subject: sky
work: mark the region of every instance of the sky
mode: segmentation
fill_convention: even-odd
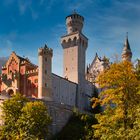
[[[140,58],[140,0],[1,0],[0,3],[0,57],[6,57],[10,55],[13,50],[20,56],[28,57],[33,63],[38,64],[38,48],[43,47],[46,43],[48,47],[53,48],[53,73],[60,75],[62,75],[63,69],[63,51],[61,46],[60,41],[61,36],[66,35],[65,17],[71,14],[74,10],[85,18],[83,30],[83,34],[89,39],[87,52],[86,53],[86,64],[91,63],[95,56],[96,52],[97,52],[99,56],[103,57],[104,55],[112,61],[114,61],[118,55],[120,58],[126,36],[126,32],[128,32],[128,36],[131,49],[133,53],[133,62],[138,58]]]

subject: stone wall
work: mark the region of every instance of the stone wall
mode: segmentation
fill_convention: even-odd
[[[71,116],[73,112],[73,107],[67,105],[55,103],[56,102],[51,102],[45,101],[46,106],[48,107],[48,111],[50,115],[52,118],[52,124],[50,126],[50,130],[53,135],[59,132],[66,124]]]
[[[73,110],[73,107],[67,105],[61,104],[59,104],[55,102],[49,101],[41,100],[39,101],[43,101],[46,105],[48,109],[48,112],[52,119],[52,122],[50,126],[49,127],[51,134],[53,134],[53,135],[57,133],[65,126],[69,119],[72,114]],[[1,116],[2,114],[1,107],[0,110],[0,125],[4,124],[3,123]],[[2,102],[5,100],[0,100],[0,105],[2,105]],[[32,99],[32,100],[36,101],[34,100],[40,100],[38,99]]]
[[[77,84],[72,82],[57,75],[53,74],[52,75],[52,84],[53,100],[58,103],[60,104],[64,104],[64,105],[66,104],[72,106],[76,106],[76,105],[77,100],[76,102],[77,97],[76,99],[77,94],[76,96],[77,92]]]

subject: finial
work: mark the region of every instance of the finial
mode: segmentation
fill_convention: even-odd
[[[128,40],[128,32],[126,32],[126,37]]]
[[[11,52],[16,55],[16,52],[14,51]]]
[[[89,67],[87,63],[87,75],[89,72]]]
[[[97,51],[95,56],[98,57]]]
[[[45,44],[44,48],[47,49],[49,47]]]

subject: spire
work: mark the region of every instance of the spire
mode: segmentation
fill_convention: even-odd
[[[132,55],[131,49],[129,44],[128,37],[128,31],[126,34],[126,37],[123,50],[122,54],[122,58],[123,62],[124,60],[129,61],[131,61]]]
[[[96,51],[95,58],[93,59],[99,59],[99,57]]]
[[[88,75],[89,71],[89,66],[87,64],[87,68],[86,72]]]
[[[124,49],[130,50],[131,52],[131,50],[128,39],[128,31],[126,34],[126,39],[124,45]]]
[[[47,49],[49,47],[45,44],[44,48]]]
[[[98,57],[97,51],[95,57]]]

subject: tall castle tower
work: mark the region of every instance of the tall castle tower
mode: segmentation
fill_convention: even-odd
[[[88,39],[82,34],[82,30],[84,21],[84,18],[80,15],[75,12],[74,13],[66,17],[67,35],[61,37],[61,44],[63,48],[64,52],[63,57],[63,76],[67,79],[71,81],[79,84],[85,80],[85,63],[86,51],[88,43]]]
[[[129,43],[128,39],[128,35],[127,34],[126,39],[124,45],[124,46],[122,54],[122,60],[125,61],[131,61],[132,55],[131,49]]]
[[[52,62],[53,50],[47,47],[47,45],[45,45],[44,48],[39,48],[38,52],[39,66],[38,82],[38,97],[42,99],[49,100],[47,101],[52,101],[53,97],[52,96]]]

